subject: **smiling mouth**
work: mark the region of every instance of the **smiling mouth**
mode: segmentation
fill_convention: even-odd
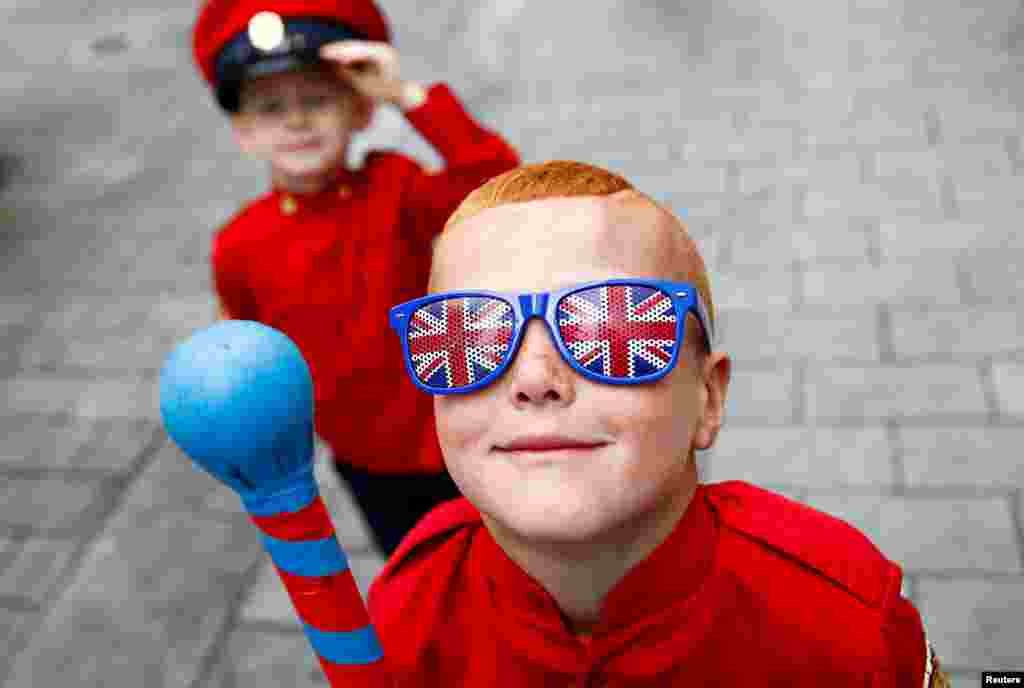
[[[281,147],[280,150],[286,153],[303,152],[317,149],[319,146],[319,141],[314,140],[297,144],[286,145]]]
[[[580,453],[590,451],[607,445],[607,442],[592,442],[553,437],[539,437],[537,438],[525,438],[502,445],[495,445],[494,451],[507,454],[540,453],[566,452],[573,453]]]

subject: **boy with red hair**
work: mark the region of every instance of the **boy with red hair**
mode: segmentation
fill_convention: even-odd
[[[474,191],[453,215],[436,247],[428,295],[392,308],[391,315],[411,380],[434,398],[437,427],[446,465],[465,498],[441,505],[420,522],[370,588],[369,611],[398,686],[594,686],[642,688],[745,685],[919,688],[946,684],[915,608],[901,594],[901,570],[854,528],[823,513],[745,483],[701,484],[694,451],[711,447],[721,427],[731,371],[730,357],[715,347],[714,313],[706,270],[696,246],[679,220],[616,175],[581,163],[554,162],[511,170]]]

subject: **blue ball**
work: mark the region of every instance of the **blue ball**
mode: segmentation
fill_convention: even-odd
[[[164,364],[160,378],[160,410],[168,434],[195,463],[235,490],[244,493],[274,485],[313,464],[313,388],[309,368],[296,345],[280,331],[253,321],[227,320],[197,332],[176,347]]]

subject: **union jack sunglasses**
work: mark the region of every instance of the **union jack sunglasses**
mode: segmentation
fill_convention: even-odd
[[[693,313],[703,327],[709,346],[714,345],[713,329],[698,291],[693,284],[644,279],[616,279],[579,284],[557,292],[517,293],[482,291],[460,291],[428,295],[391,308],[388,322],[401,339],[407,371],[416,386],[433,395],[468,393],[490,384],[506,370],[519,347],[527,322],[534,317],[543,319],[563,359],[578,373],[593,381],[610,384],[643,384],[661,379],[675,367],[685,332],[686,313]]]

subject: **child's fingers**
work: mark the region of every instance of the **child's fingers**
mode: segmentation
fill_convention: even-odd
[[[394,49],[386,43],[361,41],[341,41],[324,45],[320,51],[321,57],[348,65],[362,64],[367,65],[378,65],[383,70],[390,71],[395,61]]]

